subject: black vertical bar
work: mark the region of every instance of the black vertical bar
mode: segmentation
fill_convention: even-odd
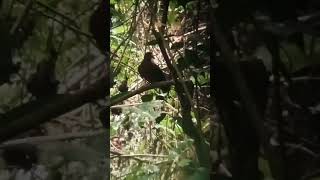
[[[107,9],[106,7],[107,19],[104,21],[107,21],[107,26],[106,30],[107,36],[106,43],[109,45],[105,46],[109,48],[105,51],[107,53],[105,54],[106,60],[106,65],[107,77],[111,77],[111,68],[110,50],[110,42],[111,24],[111,12],[110,1],[108,0],[103,0],[106,4]],[[106,138],[107,147],[107,151],[106,155],[107,155],[106,159],[109,159],[110,157],[110,135],[111,134],[107,133],[108,134]],[[110,129],[110,107],[108,106],[106,110],[107,114],[106,112],[107,118],[105,119],[109,122],[107,122],[109,129],[106,130],[109,131]],[[110,179],[111,168],[110,167],[110,163],[107,163],[106,166],[107,172],[106,176],[107,174],[108,179]],[[108,84],[109,89],[106,89],[109,100],[110,98],[110,90],[111,86],[110,81],[111,83],[110,79],[109,81],[105,83],[109,83]],[[106,161],[109,162],[111,161]]]

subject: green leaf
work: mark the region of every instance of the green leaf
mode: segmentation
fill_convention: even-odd
[[[126,33],[127,29],[125,26],[120,26],[112,29],[112,34],[121,34]]]
[[[187,159],[183,159],[179,161],[178,162],[178,166],[180,167],[184,167],[189,165],[192,161],[193,160]]]
[[[141,96],[142,103],[143,102],[149,102],[153,100],[153,96],[155,95],[152,94],[149,94]]]
[[[311,61],[306,60],[305,54],[301,51],[302,50],[295,45],[290,43],[283,43],[283,49],[281,52],[281,58],[283,62],[287,65],[288,69],[292,72],[296,71],[307,65],[310,65]],[[287,57],[288,56],[290,57]]]
[[[205,168],[201,167],[197,169],[191,176],[191,177],[188,178],[188,180],[205,180],[210,179],[209,172],[209,170]]]

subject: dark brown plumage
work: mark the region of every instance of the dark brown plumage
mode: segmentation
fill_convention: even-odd
[[[128,85],[128,79],[126,76],[126,79],[122,82],[121,83],[119,87],[118,88],[119,91],[122,92],[128,92],[128,88],[129,90]]]
[[[153,83],[155,82],[166,81],[166,78],[164,72],[152,61],[153,57],[152,53],[151,52],[147,52],[144,57],[144,59],[138,68],[138,71],[141,77],[147,81],[152,84]],[[170,86],[165,86],[167,87],[163,87],[160,89],[164,92],[168,92],[170,90]]]
[[[37,71],[35,73],[31,75],[30,79],[27,84],[27,90],[34,96],[38,99],[40,99],[52,96],[56,94],[59,82],[59,81],[56,80],[55,75],[55,62],[51,61],[43,61],[39,63],[37,67]]]

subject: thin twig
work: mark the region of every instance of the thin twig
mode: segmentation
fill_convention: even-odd
[[[60,16],[64,19],[69,20],[67,21],[72,22],[73,26],[72,26],[69,24],[67,24],[62,21],[58,19],[53,16],[48,15],[41,11],[35,8],[30,5],[29,9],[33,10],[33,11],[37,12],[46,17],[53,20],[58,23],[64,26],[74,32],[80,35],[82,35],[90,39],[93,39],[93,36],[91,34],[81,31],[75,22],[70,18],[50,7],[40,2],[41,6],[45,7],[49,10],[55,14]],[[19,2],[23,4],[22,2],[18,1]],[[38,4],[38,1],[35,2]],[[29,4],[25,5],[27,7],[28,5]],[[13,31],[13,28],[10,30]],[[33,0],[29,0],[31,1]],[[23,17],[25,17],[24,15]],[[76,27],[73,27],[74,26]]]
[[[20,139],[13,140],[7,141],[1,144],[0,143],[0,148],[5,148],[5,147],[17,145],[22,144],[35,144],[46,143],[52,141],[57,141],[73,139],[81,138],[85,138],[93,136],[96,136],[101,134],[106,133],[106,130],[100,130],[96,131],[86,132],[68,133],[60,135],[50,136],[45,136],[31,137]]]
[[[164,158],[168,158],[168,155],[164,155],[150,154],[122,154],[118,156],[123,157],[138,157],[136,156],[141,157],[150,157],[155,158],[153,157]]]
[[[38,10],[33,10],[50,19],[51,19],[56,22],[62,25],[72,31],[76,33],[77,34],[84,36],[90,39],[93,39],[93,36],[91,34],[84,32],[80,30],[78,29],[80,28],[74,27],[72,26],[67,24],[60,20],[52,16],[48,15],[43,12]]]
[[[161,51],[165,61],[173,76],[175,82],[179,80],[177,79],[183,79],[182,73],[179,70],[177,66],[172,60],[173,60],[173,56],[169,49],[170,49],[168,44],[166,43],[165,42],[163,37],[161,33],[157,32],[155,29],[155,27],[153,27],[152,31],[158,42],[159,47]],[[185,92],[190,105],[193,109],[193,103],[192,98],[185,83],[183,82],[181,82],[183,88]],[[171,63],[172,62],[174,63]]]
[[[120,66],[121,61],[122,62],[124,55],[129,44],[129,41],[127,41],[129,39],[131,39],[134,33],[137,26],[137,23],[136,18],[133,18],[131,23],[130,25],[129,32],[129,36],[128,34],[126,42],[124,46],[122,54],[116,67],[113,72],[113,73],[117,72],[117,71]],[[137,12],[137,8],[138,4],[136,4],[135,9],[133,13],[134,14],[138,13]]]
[[[13,35],[14,35],[19,27],[23,21],[26,16],[27,18],[27,15],[29,11],[32,7],[32,4],[33,0],[28,0],[27,5],[26,3],[25,8],[18,18],[17,20],[10,30],[10,34]]]
[[[77,25],[73,19],[60,12],[55,9],[44,3],[39,1],[40,0],[35,0],[35,3],[40,6],[45,8],[46,9],[50,11],[56,15],[57,15],[63,18],[64,19],[68,20],[69,22],[76,26],[77,26]]]

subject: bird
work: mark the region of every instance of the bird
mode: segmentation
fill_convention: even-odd
[[[164,72],[151,60],[153,60],[153,56],[151,52],[146,52],[143,60],[139,66],[138,69],[138,71],[141,77],[151,84],[157,82],[164,81],[168,80],[167,79]],[[160,88],[162,91],[166,93],[170,91],[170,86],[165,86]]]
[[[128,88],[129,90],[128,85],[128,78],[126,77],[124,81],[123,80],[118,88],[119,91],[122,92],[128,92]]]
[[[37,71],[33,74],[31,76],[27,84],[27,89],[32,95],[38,99],[41,99],[55,95],[57,92],[59,81],[55,79],[55,62],[51,61],[43,61],[39,63],[37,67]]]

